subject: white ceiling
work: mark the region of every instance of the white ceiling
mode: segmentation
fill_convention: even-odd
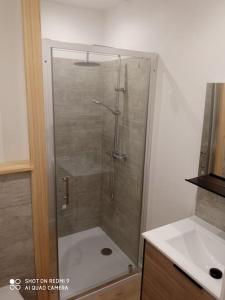
[[[107,10],[112,8],[118,4],[125,1],[129,1],[127,0],[49,0],[47,1],[62,3],[62,4],[66,4],[75,5],[80,7],[93,9],[102,10]]]

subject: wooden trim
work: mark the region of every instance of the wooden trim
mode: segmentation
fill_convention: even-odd
[[[32,164],[28,161],[16,161],[14,162],[9,162],[0,164],[0,175],[4,175],[17,173],[30,172],[34,169],[33,168]]]
[[[48,187],[46,161],[45,136],[44,111],[43,83],[42,62],[41,32],[40,13],[40,0],[22,0],[23,27],[25,60],[26,86],[28,114],[30,154],[31,163],[34,168],[31,176],[32,194],[33,224],[33,229],[35,256],[36,278],[49,278],[50,263],[49,242],[48,213]],[[46,291],[37,291],[37,300],[47,300],[51,298],[50,294]]]
[[[98,289],[97,287],[95,291],[90,291],[82,295],[68,299],[69,300],[124,300],[140,300],[141,280],[142,274],[140,273],[136,273],[136,274],[123,278],[116,280],[110,284],[104,284],[106,285],[99,288]]]
[[[127,281],[131,280],[136,277],[139,276],[141,280],[141,274],[140,270],[137,270],[130,274],[125,275],[121,276],[118,278],[110,281],[94,288],[93,288],[75,296],[68,298],[68,300],[78,300],[85,299],[85,297],[86,297],[99,294],[99,292],[110,289],[114,286],[120,285]]]

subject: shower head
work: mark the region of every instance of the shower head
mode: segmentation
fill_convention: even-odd
[[[95,104],[100,105],[107,109],[112,113],[115,115],[120,115],[120,111],[118,110],[114,110],[100,101],[98,100],[92,99],[91,101]]]
[[[97,100],[93,99],[92,99],[91,101],[96,104],[101,105],[103,103]]]
[[[84,67],[95,67],[100,66],[100,64],[93,62],[78,62],[74,63],[74,65]]]
[[[100,66],[100,64],[95,62],[91,62],[89,59],[90,54],[88,51],[87,54],[86,61],[75,62],[74,65],[84,67],[95,67]]]

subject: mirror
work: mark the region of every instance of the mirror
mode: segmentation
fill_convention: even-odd
[[[200,157],[199,172],[199,176],[210,174],[213,174],[225,178],[225,83],[208,83],[206,93],[206,103],[205,108],[203,128],[201,148]]]

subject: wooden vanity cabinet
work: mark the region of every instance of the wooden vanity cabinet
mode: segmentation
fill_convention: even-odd
[[[141,295],[141,300],[215,300],[215,298],[213,297],[200,286],[196,283],[181,270],[149,243],[145,242],[144,264],[143,273]]]

